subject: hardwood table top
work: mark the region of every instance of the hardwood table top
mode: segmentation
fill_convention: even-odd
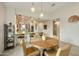
[[[47,48],[45,49],[49,48],[52,48],[58,45],[58,40],[53,39],[50,39],[46,40],[39,40],[31,43],[34,47],[41,48],[45,48],[43,49]]]

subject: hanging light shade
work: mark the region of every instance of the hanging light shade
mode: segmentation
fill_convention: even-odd
[[[75,15],[71,16],[70,16],[68,20],[70,22],[78,22],[79,20],[79,16]]]
[[[43,13],[40,13],[40,17],[43,17],[44,16]]]
[[[43,11],[43,2],[41,2],[41,10],[40,17],[43,17],[44,16]]]
[[[35,12],[35,8],[33,6],[31,9],[32,12]]]
[[[35,12],[34,3],[32,3],[31,11],[34,12]]]

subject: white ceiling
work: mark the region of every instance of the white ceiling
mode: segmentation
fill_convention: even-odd
[[[46,2],[42,2],[42,6],[44,15],[48,15],[45,17],[49,17],[53,12],[59,8],[63,7],[63,6],[68,4],[68,2]],[[30,2],[4,2],[5,6],[8,7],[15,8],[16,10],[21,9],[28,11],[30,13],[31,12],[30,9],[32,7],[32,3]],[[34,4],[35,10],[36,8],[35,15],[37,13],[38,15],[41,11],[41,2],[35,2]],[[54,3],[55,3],[55,6],[50,6]]]

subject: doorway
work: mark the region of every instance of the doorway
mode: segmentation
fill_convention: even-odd
[[[54,20],[53,23],[53,36],[55,36],[59,38],[60,36],[60,23],[59,18],[58,20]]]

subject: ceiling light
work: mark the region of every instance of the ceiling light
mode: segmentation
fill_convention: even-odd
[[[70,16],[68,20],[70,22],[78,22],[79,20],[79,16],[75,15],[71,16]]]
[[[43,11],[43,3],[41,1],[41,10],[40,17],[43,17],[44,16]]]
[[[32,6],[31,11],[34,12],[35,12],[34,3],[32,3]]]
[[[31,9],[32,12],[35,12],[35,8],[33,6]]]
[[[55,6],[55,4],[54,2],[51,6],[53,6],[51,7]]]
[[[40,15],[40,17],[43,17],[44,16],[42,12]]]

